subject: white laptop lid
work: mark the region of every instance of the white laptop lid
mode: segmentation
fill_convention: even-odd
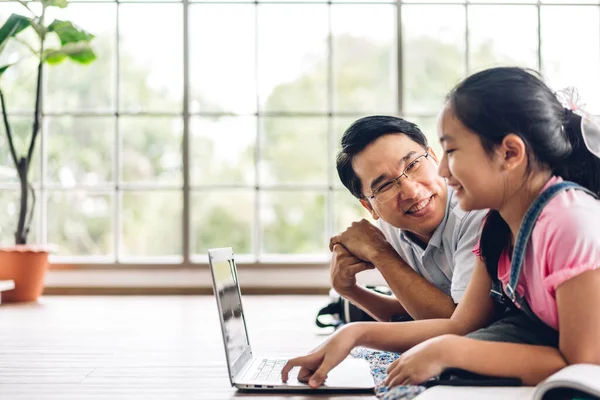
[[[231,384],[235,384],[235,378],[245,365],[252,357],[252,352],[247,332],[235,262],[232,248],[208,249],[209,262],[213,284],[213,289],[216,297],[225,351]]]
[[[214,291],[218,309],[231,385],[238,384],[237,379],[238,375],[252,358],[252,352],[247,332],[246,323],[242,307],[241,294],[237,274],[236,266],[232,248],[208,249],[209,261]],[[348,358],[330,372],[324,386],[309,391],[343,390],[348,391],[372,391],[374,384],[369,368],[369,364],[364,360],[352,359]],[[298,390],[298,385],[308,389],[308,385],[297,382],[295,384],[273,383],[269,385],[252,385],[253,388],[266,388]],[[245,385],[246,390],[251,387]]]

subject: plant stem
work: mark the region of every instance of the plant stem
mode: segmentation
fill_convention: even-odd
[[[27,237],[29,233],[31,225],[35,210],[36,200],[35,190],[31,184],[29,184],[28,187],[29,190],[31,195],[31,206],[25,229],[25,236]]]
[[[17,168],[19,173],[21,192],[21,196],[18,225],[15,234],[15,240],[17,245],[26,244],[27,238],[26,230],[25,225],[27,213],[28,205],[28,191],[27,172],[29,167],[27,161],[26,157],[21,157]]]
[[[4,96],[2,90],[0,90],[0,103],[2,108],[2,112],[4,124],[6,132],[8,139],[10,151],[16,168],[18,168],[18,162],[13,142],[13,139],[8,119],[7,111]]]
[[[39,132],[41,117],[41,104],[42,86],[43,62],[40,60],[38,67],[38,72],[36,94],[36,99],[34,115],[33,131],[27,157],[27,173],[30,165],[36,141]]]
[[[18,173],[21,189],[21,197],[19,215],[19,219],[16,232],[15,233],[15,244],[26,244],[26,234],[25,225],[27,210],[28,195],[27,170],[28,168],[27,163],[27,159],[23,157],[18,161],[14,146],[12,134],[8,120],[7,112],[3,92],[0,90],[0,102],[2,106],[2,111],[5,128],[7,134],[11,155]]]

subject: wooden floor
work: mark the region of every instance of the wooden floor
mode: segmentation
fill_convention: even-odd
[[[22,400],[69,399],[165,399],[231,399],[239,397],[276,400],[284,396],[243,394],[230,387],[215,302],[212,296],[155,297],[127,296],[69,297],[47,296],[37,304],[0,304],[0,399]],[[244,303],[251,343],[255,352],[286,356],[301,355],[325,339],[314,325],[315,312],[327,301],[327,296],[245,296]],[[355,396],[318,396],[317,398],[376,399],[370,395]],[[316,397],[294,395],[285,398],[303,399]]]

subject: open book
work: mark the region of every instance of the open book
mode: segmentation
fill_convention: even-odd
[[[575,364],[566,367],[549,377],[544,381],[538,384],[533,394],[532,400],[544,400],[580,398],[583,399],[596,399],[600,400],[600,366],[589,364]]]
[[[415,400],[479,400],[483,399],[490,400],[564,400],[568,399],[587,400],[600,400],[600,366],[588,364],[576,364],[565,367],[534,387],[519,386],[515,387],[499,386],[461,386],[435,386],[425,391],[415,398]]]

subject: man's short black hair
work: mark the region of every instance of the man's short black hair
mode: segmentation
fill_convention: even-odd
[[[404,134],[427,150],[428,144],[427,139],[417,125],[398,117],[377,115],[362,118],[356,121],[345,131],[341,140],[341,149],[337,156],[336,163],[338,174],[342,183],[356,198],[360,199],[364,198],[361,182],[352,167],[353,158],[368,146],[382,136],[390,134]]]

